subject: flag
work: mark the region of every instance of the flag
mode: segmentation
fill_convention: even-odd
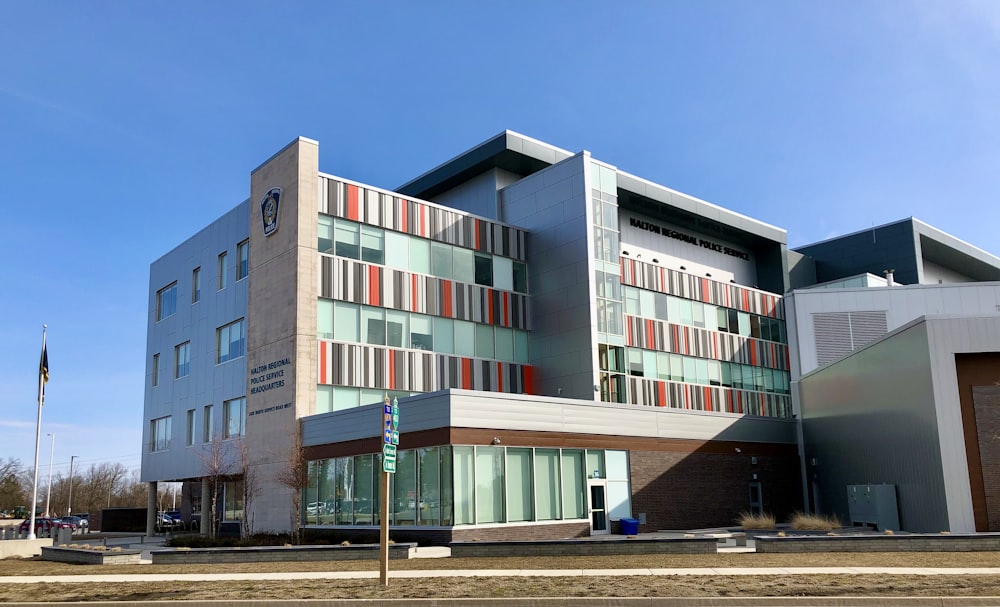
[[[49,366],[47,354],[47,347],[44,342],[40,360],[40,364],[39,373],[41,380],[43,384],[47,383],[49,379]]]

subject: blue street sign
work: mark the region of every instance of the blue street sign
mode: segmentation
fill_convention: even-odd
[[[384,414],[389,415],[393,414],[392,407],[392,406],[387,403],[384,406]]]
[[[384,442],[384,443],[388,444],[392,444],[392,432],[390,429],[386,429],[383,434]]]

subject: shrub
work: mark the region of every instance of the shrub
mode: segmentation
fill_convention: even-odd
[[[827,531],[841,528],[841,523],[835,516],[829,515],[830,516],[812,514],[808,514],[800,512],[795,512],[792,517],[790,523],[791,528],[795,530],[804,530]]]
[[[737,520],[738,524],[744,529],[765,530],[775,528],[776,523],[775,516],[768,514],[752,514],[748,512],[742,512]]]

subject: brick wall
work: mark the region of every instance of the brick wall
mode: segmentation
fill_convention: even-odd
[[[632,481],[632,512],[635,519],[645,512],[646,523],[640,525],[639,532],[646,532],[669,529],[692,529],[734,525],[740,513],[749,510],[749,482],[761,482],[764,512],[774,515],[780,523],[786,521],[791,513],[802,508],[799,466],[797,456],[785,455],[754,455],[749,447],[732,454],[693,452],[689,453],[662,451],[630,451],[630,462]]]

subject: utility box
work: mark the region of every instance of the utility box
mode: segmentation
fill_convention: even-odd
[[[849,512],[852,524],[872,525],[877,530],[883,531],[887,530],[900,531],[896,490],[895,484],[870,484],[868,485],[847,485]]]

